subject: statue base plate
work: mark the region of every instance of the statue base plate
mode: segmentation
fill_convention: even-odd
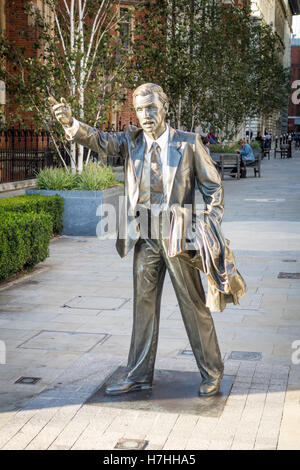
[[[209,417],[219,417],[223,410],[234,380],[234,376],[225,375],[222,380],[219,394],[209,397],[199,397],[198,392],[201,381],[200,373],[196,372],[168,370],[156,370],[152,389],[139,391],[135,391],[119,395],[111,396],[105,394],[105,389],[108,384],[117,383],[126,375],[126,367],[119,367],[110,377],[106,383],[87,400],[86,405],[90,404],[105,407],[113,407],[118,408],[182,414],[190,414]]]

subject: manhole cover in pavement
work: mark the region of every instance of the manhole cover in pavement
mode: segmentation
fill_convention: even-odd
[[[21,349],[29,349],[76,352],[88,352],[95,346],[104,342],[109,336],[106,334],[73,332],[51,331],[43,330],[18,346]]]
[[[281,272],[278,274],[278,278],[281,279],[300,279],[300,273],[293,273]]]
[[[198,393],[201,380],[199,372],[167,370],[156,370],[154,376],[154,380],[152,389],[130,392],[125,394],[112,396],[104,394],[107,384],[118,383],[126,376],[126,367],[119,367],[112,375],[106,383],[87,400],[86,405],[118,408],[121,409],[129,409],[181,414],[191,414],[209,417],[219,417],[222,413],[233,383],[234,376],[225,375],[222,380],[219,393],[210,397],[199,397]]]
[[[41,380],[41,378],[35,377],[20,377],[16,382],[15,380],[15,384],[28,384],[32,385],[37,383],[37,382]]]
[[[77,309],[104,310],[115,310],[119,309],[124,306],[124,304],[130,299],[124,298],[120,298],[100,296],[77,296],[64,304],[63,307],[68,307]]]
[[[120,439],[117,443],[114,448],[116,449],[131,450],[144,450],[149,442],[149,441],[144,440],[132,439]]]
[[[232,351],[230,354],[228,359],[233,360],[255,361],[260,361],[262,358],[262,353],[260,352],[237,351]]]

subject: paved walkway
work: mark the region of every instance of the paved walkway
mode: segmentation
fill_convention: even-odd
[[[23,281],[0,291],[0,339],[6,343],[6,364],[0,365],[0,449],[112,449],[120,439],[146,440],[150,449],[300,449],[300,346],[300,279],[278,278],[278,273],[300,273],[300,152],[291,159],[263,160],[262,177],[255,179],[249,170],[247,179],[224,181],[226,207],[223,229],[234,250],[240,270],[247,282],[248,291],[239,306],[227,308],[224,312],[213,314],[222,353],[225,360],[225,374],[234,376],[234,385],[220,417],[103,407],[84,403],[118,366],[126,363],[132,323],[132,254],[122,260],[118,257],[112,240],[100,241],[94,238],[61,237],[50,244],[51,256]],[[196,371],[195,360],[187,353],[190,348],[170,281],[166,279],[163,296],[159,344],[156,369]],[[41,378],[34,384],[14,383],[22,376]]]

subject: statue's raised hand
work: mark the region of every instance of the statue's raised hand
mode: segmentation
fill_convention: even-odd
[[[54,97],[50,96],[48,99],[49,104],[51,108],[51,110],[57,120],[59,121],[62,126],[67,127],[71,127],[73,122],[72,113],[70,106],[67,104],[65,98],[61,98],[60,102],[57,101]]]

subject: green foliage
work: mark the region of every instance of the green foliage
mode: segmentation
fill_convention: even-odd
[[[192,132],[200,124],[206,132],[211,126],[217,133],[223,133],[227,140],[231,139],[246,116],[251,117],[261,113],[267,115],[276,111],[281,111],[283,106],[287,105],[289,85],[288,72],[282,65],[283,47],[278,36],[273,32],[272,27],[254,19],[251,15],[250,1],[238,6],[208,0],[158,0],[143,2],[143,6],[137,7],[144,17],[144,21],[136,23],[134,47],[135,59],[131,74],[133,87],[145,82],[153,82],[161,85],[170,99],[169,117],[172,125]]]
[[[38,189],[65,190],[102,190],[119,184],[115,177],[112,167],[99,165],[101,164],[90,162],[84,168],[81,174],[72,174],[69,169],[60,168],[54,169],[50,168],[42,170],[37,176],[36,183]]]
[[[70,169],[60,168],[47,168],[42,170],[37,174],[36,179],[36,187],[39,189],[67,190],[72,190],[76,188],[78,180],[78,174],[72,173]]]
[[[22,213],[7,212],[1,208],[0,211],[0,280],[4,279],[23,268],[29,268],[42,261],[48,256],[49,250],[49,243],[53,228],[50,214],[42,213],[37,214],[32,212]]]
[[[259,141],[253,141],[249,143],[251,144],[250,145],[252,149],[261,149],[261,146]]]
[[[35,42],[32,46],[32,35],[22,34],[24,46],[20,46],[15,42],[8,40],[4,30],[0,36],[0,54],[3,60],[0,61],[0,80],[5,81],[7,94],[12,97],[11,102],[6,105],[7,126],[19,123],[23,124],[24,118],[37,129],[45,129],[51,132],[52,142],[58,153],[56,142],[60,140],[73,156],[74,166],[76,166],[76,144],[66,141],[62,126],[52,117],[47,99],[51,95],[58,99],[64,97],[70,106],[74,115],[86,123],[95,127],[107,122],[109,113],[120,103],[124,95],[124,86],[127,76],[125,61],[130,52],[124,48],[117,32],[119,17],[113,0],[90,0],[73,2],[73,15],[69,3],[58,0],[43,0],[44,7],[49,8],[52,14],[44,18],[35,3],[30,1],[24,1],[24,17],[29,17],[34,24]],[[12,16],[9,20],[18,22],[20,13],[16,8],[16,19]],[[81,20],[79,9],[80,3],[84,11]]]
[[[62,230],[63,199],[59,196],[26,195],[19,196],[0,199],[0,205],[1,217],[4,212],[24,214],[25,213],[37,213],[35,214],[45,213],[49,215],[51,219],[54,233],[60,233]]]
[[[236,153],[236,150],[241,148],[240,147],[237,141],[236,143],[235,143],[231,145],[213,144],[209,146],[209,148],[211,153]],[[250,145],[253,150],[256,149],[260,149],[261,147],[259,142],[257,141],[252,141],[251,143],[250,141]]]
[[[52,95],[59,99],[65,96],[75,115],[84,114],[86,123],[93,125],[98,125],[106,121],[108,109],[119,103],[122,96],[125,77],[123,57],[127,56],[127,52],[122,48],[118,36],[109,33],[116,20],[112,0],[107,0],[101,10],[102,0],[86,1],[85,18],[89,16],[90,20],[83,23],[83,39],[80,35],[79,14],[76,4],[73,17],[75,31],[73,41],[71,41],[70,34],[71,19],[62,3],[56,0],[44,0],[56,16],[58,21],[45,20],[38,9],[34,8],[33,2],[24,1],[24,15],[30,17],[35,24],[36,43],[32,48],[32,38],[23,34],[23,39],[28,41],[25,47],[21,47],[17,44],[7,40],[4,34],[0,36],[0,54],[15,68],[12,75],[3,61],[1,65],[0,78],[6,81],[6,88],[14,97],[13,109],[14,113],[9,116],[11,123],[22,121],[25,111],[27,120],[31,121],[37,128],[44,127],[51,116],[47,101],[48,96]],[[99,8],[101,12],[100,17],[102,27],[98,39],[93,42],[90,55],[83,61],[83,51],[87,52],[91,41],[93,23]],[[62,127],[53,120],[52,124],[56,134],[63,138]],[[84,90],[84,104],[80,103],[80,89]],[[82,83],[82,76],[86,77]]]
[[[75,189],[88,190],[93,190],[106,189],[113,186],[117,185],[118,183],[115,177],[112,167],[106,166],[101,166],[95,163],[90,163],[86,166],[85,166],[82,172],[79,176],[77,188]]]
[[[239,149],[240,148],[238,144],[238,143],[231,145],[213,144],[209,146],[210,152],[213,153],[235,153],[237,149]]]

